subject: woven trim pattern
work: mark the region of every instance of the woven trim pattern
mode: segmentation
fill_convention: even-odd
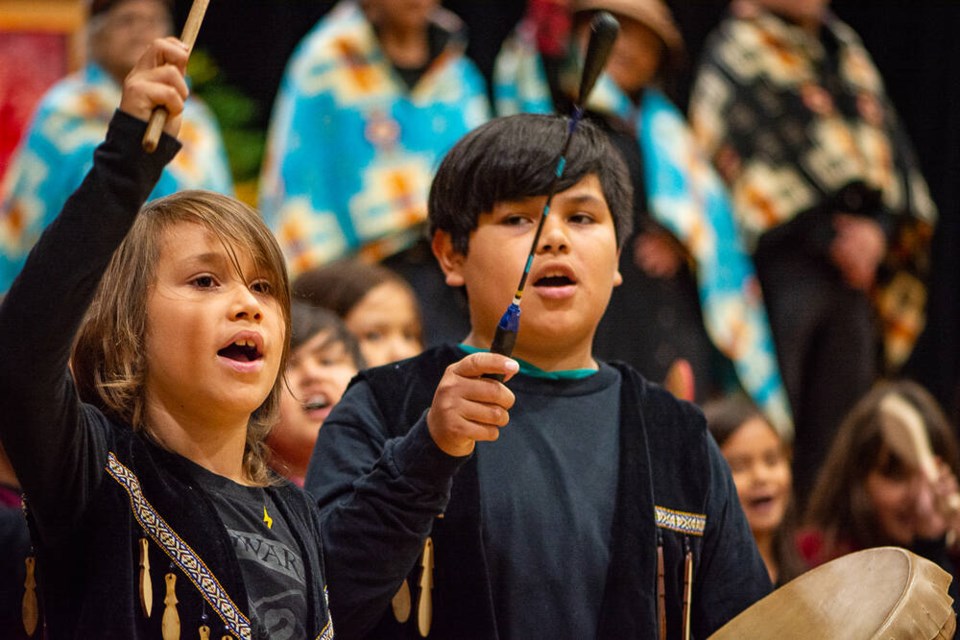
[[[707,518],[705,514],[699,514],[670,509],[662,506],[655,505],[655,519],[658,527],[684,534],[699,536],[703,536],[705,530]]]
[[[136,519],[144,530],[183,572],[203,596],[231,632],[242,640],[250,640],[252,636],[250,622],[242,613],[223,588],[212,572],[188,544],[182,540],[156,511],[143,495],[141,486],[135,474],[118,460],[113,452],[109,452],[107,462],[106,470],[124,489],[130,497],[132,510]]]

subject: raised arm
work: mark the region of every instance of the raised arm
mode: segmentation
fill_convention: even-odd
[[[113,252],[118,247],[165,166],[180,148],[175,139],[187,89],[182,77],[188,53],[177,40],[170,38],[154,42],[125,81],[121,109],[113,118],[105,142],[96,150],[93,168],[30,253],[25,266],[0,307],[0,350],[4,361],[0,373],[0,435],[44,537],[66,535],[83,510],[89,491],[96,486],[103,471],[105,447],[104,432],[94,426],[103,420],[99,412],[79,400],[67,367],[72,342]],[[165,106],[171,114],[160,148],[153,156],[143,153],[140,142],[149,114],[155,105]]]

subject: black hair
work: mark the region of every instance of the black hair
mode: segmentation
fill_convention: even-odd
[[[394,283],[408,292],[415,305],[418,319],[420,312],[415,293],[406,280],[395,271],[379,263],[365,263],[359,260],[347,258],[303,272],[293,283],[292,288],[293,297],[317,306],[331,310],[342,319],[346,318],[352,310],[371,290],[385,283]]]
[[[303,301],[295,299],[291,301],[291,338],[290,351],[292,352],[320,332],[329,331],[334,341],[342,344],[358,370],[366,368],[366,363],[361,353],[357,339],[347,328],[341,319],[331,310],[315,306]]]
[[[546,195],[555,174],[558,156],[569,126],[569,119],[557,116],[534,114],[521,114],[495,119],[475,129],[460,140],[447,154],[441,163],[432,184],[429,197],[429,220],[431,237],[438,230],[449,232],[455,251],[467,255],[470,233],[477,228],[480,214],[491,211],[497,203]],[[620,154],[600,129],[586,121],[581,121],[573,135],[563,173],[557,184],[557,193],[570,188],[590,174],[596,175],[613,218],[617,238],[620,247],[631,232],[633,212],[633,191],[627,168]]]
[[[759,418],[767,422],[762,413],[748,397],[741,393],[735,393],[716,400],[712,400],[703,405],[702,409],[707,422],[709,431],[721,448],[738,428],[748,421],[754,418]]]

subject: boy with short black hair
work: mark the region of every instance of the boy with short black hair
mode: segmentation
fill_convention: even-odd
[[[687,625],[693,637],[705,637],[771,589],[741,510],[729,472],[697,409],[649,383],[626,365],[597,362],[592,355],[592,338],[614,287],[622,281],[617,267],[621,243],[629,233],[631,192],[623,163],[602,132],[585,123],[574,135],[565,170],[538,242],[527,285],[514,359],[487,352],[499,317],[510,302],[529,251],[567,123],[554,116],[521,115],[494,121],[470,133],[449,152],[438,172],[429,198],[433,248],[450,285],[466,287],[472,330],[462,344],[433,348],[417,358],[362,373],[324,424],[305,483],[320,504],[332,607],[341,637],[510,638],[638,638],[679,637]],[[505,374],[503,384],[482,375]]]

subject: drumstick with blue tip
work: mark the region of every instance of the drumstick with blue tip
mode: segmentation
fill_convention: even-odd
[[[584,105],[606,63],[613,45],[619,32],[619,23],[609,12],[600,11],[594,17],[590,25],[591,30],[576,104],[555,167],[555,172],[548,187],[545,206],[538,223],[532,243],[514,298],[500,319],[491,346],[491,352],[510,356],[515,345],[520,323],[520,304],[527,279],[529,275],[539,241],[558,183],[563,174],[567,160],[567,156],[573,135],[584,114]],[[503,381],[503,374],[490,374],[488,377]]]

